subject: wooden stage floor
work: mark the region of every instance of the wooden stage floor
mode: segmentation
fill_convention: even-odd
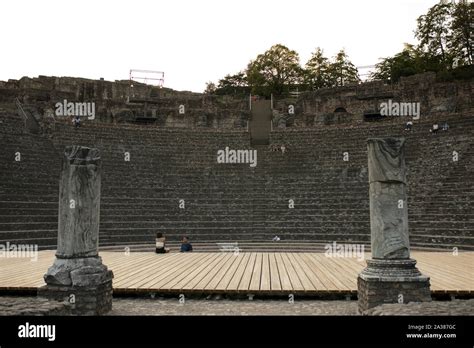
[[[357,292],[357,275],[365,266],[365,262],[352,258],[327,258],[324,253],[269,253],[253,252],[236,254],[230,253],[188,253],[156,254],[148,252],[132,252],[127,255],[123,252],[109,252],[100,252],[105,264],[113,271],[115,276],[113,284],[115,293],[164,293],[187,294],[191,293],[264,294],[297,294],[318,295],[335,293],[344,294],[353,294]],[[448,252],[428,252],[414,251],[411,256],[416,259],[421,272],[431,277],[431,293],[465,294],[474,294],[474,252],[460,253],[456,256]],[[54,260],[54,251],[40,251],[36,262],[26,258],[0,258],[0,294],[6,290],[31,291],[44,285],[43,275]]]

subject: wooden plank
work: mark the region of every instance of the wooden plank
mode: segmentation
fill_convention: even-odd
[[[104,262],[115,273],[114,289],[156,291],[235,291],[253,293],[261,291],[278,293],[283,291],[293,293],[313,291],[338,291],[356,290],[356,276],[365,266],[365,262],[356,259],[340,258],[328,258],[322,253],[241,253],[237,257],[232,253],[157,254],[149,252],[130,253],[127,257],[124,252],[101,252]],[[451,252],[414,252],[413,257],[418,260],[418,265],[421,272],[431,277],[432,291],[474,292],[474,252],[463,252],[454,257]],[[0,289],[35,289],[44,285],[43,276],[54,261],[56,251],[40,251],[38,255],[38,261],[32,263],[29,258],[13,259],[0,259]]]
[[[440,270],[444,273],[451,276],[456,276],[461,273],[470,274],[474,275],[471,270],[463,266],[462,260],[443,260],[441,257],[437,260],[429,259],[425,259],[421,257],[417,260],[417,265],[420,266],[428,265],[432,267]],[[457,264],[453,264],[454,261]]]
[[[298,277],[301,282],[302,286],[303,286],[305,291],[312,291],[316,290],[310,280],[305,273],[296,259],[296,254],[298,253],[286,253],[287,256],[293,266],[294,270],[295,270]]]
[[[464,286],[464,281],[463,276],[458,274],[447,272],[445,268],[440,265],[431,264],[426,262],[423,262],[418,265],[419,270],[439,279],[444,279],[449,281],[453,283],[453,284],[457,283],[461,286]]]
[[[54,259],[50,259],[52,260],[31,261],[28,263],[17,264],[13,264],[6,266],[0,264],[2,272],[0,274],[1,278],[9,278],[14,277],[18,275],[27,274],[32,270],[39,269],[43,270],[46,273],[47,268],[53,264]]]
[[[327,271],[318,261],[320,260],[325,261],[326,259],[324,255],[325,254],[312,254],[308,255],[308,261],[310,265],[312,265],[313,268],[317,270],[319,278],[321,282],[324,286],[326,291],[339,291],[339,285],[336,283],[334,283],[333,278],[328,276]]]
[[[54,255],[50,257],[39,257],[40,253],[38,253],[37,259],[32,258],[28,257],[4,257],[0,258],[0,263],[1,267],[7,269],[13,267],[21,267],[26,264],[39,262],[45,260],[54,260]]]
[[[298,276],[296,271],[287,254],[288,253],[283,253],[281,254],[280,254],[284,263],[293,288],[293,291],[304,291],[305,289]]]
[[[262,264],[263,260],[262,253],[257,253],[255,262],[250,283],[249,286],[249,291],[259,291],[260,289],[260,285],[262,269]]]
[[[176,262],[169,265],[164,266],[160,273],[157,273],[156,275],[137,283],[134,286],[134,288],[147,289],[158,289],[158,284],[161,284],[161,282],[174,276],[178,272],[183,272],[188,266],[192,265],[195,260],[200,256],[196,254],[187,254],[178,254],[182,255]]]
[[[146,256],[151,257],[157,254],[145,253],[131,253],[127,254],[114,252],[111,256],[105,254],[102,258],[104,263],[110,268],[114,267],[117,270],[126,266],[133,262],[142,260]]]
[[[269,261],[269,253],[262,253],[262,269],[261,274],[260,291],[267,291],[271,290],[270,268]]]
[[[330,271],[330,275],[334,275],[334,278],[337,279],[342,286],[339,290],[357,290],[357,275],[347,270],[341,263],[342,258],[338,257],[326,257],[326,262],[323,263]]]
[[[150,258],[142,256],[135,261],[139,260],[139,262],[133,262],[134,267],[119,271],[113,270],[115,275],[114,286],[118,288],[121,287],[126,288],[131,287],[135,287],[145,279],[148,279],[161,271],[162,267],[171,265],[180,261],[180,257],[173,255],[162,257],[156,257]]]
[[[30,264],[16,265],[18,266],[12,265],[6,269],[2,269],[0,283],[3,286],[8,286],[11,284],[15,284],[15,286],[28,286],[32,281],[36,282],[41,281],[44,285],[43,276],[49,267],[53,264],[54,260],[43,260],[40,262],[33,262]]]
[[[446,274],[443,270],[436,268],[438,267],[431,266],[425,263],[426,264],[420,264],[419,269],[422,273],[430,277],[431,278],[431,282],[435,287],[438,286],[445,290],[463,290],[467,288],[465,281],[461,278],[461,279],[454,275]]]
[[[257,258],[257,253],[253,252],[250,256],[249,260],[242,275],[241,281],[240,282],[238,286],[238,290],[241,291],[248,291],[250,288],[250,286]]]
[[[114,283],[122,285],[124,282],[135,281],[137,280],[132,277],[143,272],[149,268],[154,267],[156,262],[159,262],[164,264],[168,264],[171,262],[170,257],[157,257],[153,255],[135,255],[133,256],[125,256],[121,259],[119,264],[112,269],[114,273],[115,277]]]
[[[162,260],[168,262],[170,256],[166,255],[166,257],[161,257],[153,255],[147,254],[140,254],[142,253],[134,255],[126,256],[125,255],[115,261],[113,269],[115,275],[126,274],[131,274],[149,265],[153,265],[157,260]]]
[[[227,288],[230,292],[232,290],[237,290],[236,286],[235,289],[228,289],[228,287],[229,284],[238,268],[244,259],[244,256],[240,253],[236,253],[238,254],[233,254],[236,259],[235,261],[229,269],[221,280],[217,285],[215,289],[218,290],[226,290]]]
[[[233,263],[235,263],[237,259],[235,255],[232,253],[227,253],[230,257],[227,258],[224,264],[220,270],[219,271],[204,288],[206,290],[215,290],[218,284],[222,279],[231,267]]]
[[[216,254],[210,253],[199,253],[199,257],[195,258],[193,263],[189,265],[186,269],[184,269],[178,265],[179,271],[172,274],[167,278],[158,283],[155,284],[154,288],[170,289],[180,281],[185,278],[188,274],[193,272],[197,268],[204,264]]]
[[[42,274],[38,273],[37,273],[32,276],[33,277],[27,278],[23,280],[17,280],[10,283],[5,286],[1,286],[7,288],[26,288],[24,289],[30,288],[34,288],[35,286],[39,287],[45,285],[45,283],[43,279],[42,278]]]
[[[2,287],[8,288],[11,287],[28,288],[33,287],[34,284],[40,284],[40,286],[45,285],[43,278],[43,276],[46,272],[42,270],[31,270],[29,273],[19,278],[13,278],[8,281],[8,280],[0,285]]]
[[[309,258],[307,254],[303,253],[299,253],[300,261],[300,265],[302,265],[303,269],[313,285],[315,291],[326,291],[327,289],[326,285],[323,283],[319,276],[321,272],[316,268]]]
[[[191,282],[204,270],[215,260],[218,259],[219,254],[217,253],[213,253],[215,254],[209,254],[209,258],[203,258],[203,260],[197,263],[196,262],[196,267],[188,272],[185,277],[180,280],[173,285],[167,286],[171,289],[181,289]],[[202,280],[202,277],[198,278]]]
[[[365,268],[366,264],[365,260],[359,260],[355,258],[348,259],[344,258],[339,260],[341,267],[346,268],[349,273],[350,271],[350,276],[353,281],[353,285],[354,289],[357,289],[357,278],[360,273]]]
[[[192,288],[195,289],[205,289],[208,285],[221,270],[230,258],[233,257],[232,253],[219,253],[219,259],[215,266]]]
[[[271,290],[274,291],[281,291],[282,289],[280,278],[279,271],[277,263],[275,256],[275,253],[269,253],[270,276]]]
[[[287,270],[284,262],[280,253],[275,253],[275,261],[277,264],[279,275],[279,276],[281,283],[281,289],[285,291],[293,291],[293,288],[290,277]]]
[[[474,279],[474,261],[464,257],[460,255],[456,256],[445,256],[437,254],[435,257],[428,257],[424,255],[420,255],[417,260],[419,264],[429,264],[433,266],[443,270],[443,272],[452,275],[459,275],[459,273],[465,273],[472,276],[468,278]]]
[[[9,266],[13,266],[25,264],[29,264],[31,262],[36,262],[45,260],[49,260],[53,261],[54,260],[56,251],[54,250],[41,250],[43,251],[38,251],[36,256],[37,258],[36,260],[30,261],[33,259],[30,257],[4,257],[0,258],[0,265],[7,267]]]
[[[346,265],[345,261],[349,261],[350,264],[353,260],[352,259],[338,258],[333,258],[333,262],[334,268],[338,270],[338,271],[341,276],[341,280],[348,288],[353,290],[357,290],[357,281],[358,273],[353,271],[353,270]]]
[[[371,256],[367,254],[368,253],[364,254],[364,258],[360,260],[357,258],[339,258],[340,264],[347,268],[352,274],[356,274],[356,277],[366,266],[366,259],[365,257],[369,257]]]
[[[327,258],[326,262],[322,262],[323,267],[327,268],[327,273],[328,277],[331,277],[338,288],[339,291],[346,290],[354,290],[357,288],[352,285],[347,276],[338,266],[337,260],[340,258]]]
[[[453,267],[455,263],[463,264],[462,259],[457,259],[457,256],[450,256],[453,258],[447,259],[443,259],[440,255],[436,255],[436,260],[440,263],[436,263],[433,258],[424,259],[420,254],[418,266],[421,272],[431,277],[435,284],[439,282],[441,287],[446,289],[461,290],[472,288],[474,288],[474,283],[472,280],[474,277],[469,277],[469,275],[472,271],[462,270],[454,271],[455,268]]]
[[[119,263],[113,268],[111,268],[114,273],[114,287],[122,286],[122,283],[128,281],[136,281],[132,275],[139,274],[140,270],[149,265],[153,264],[154,259],[153,255],[147,255],[137,254],[139,255],[122,256],[124,257],[116,261]]]
[[[102,257],[104,264],[106,264],[108,266],[112,264],[114,264],[121,261],[123,257],[127,255],[125,252],[106,252],[104,255],[102,251],[98,255]],[[135,253],[132,254],[131,252],[128,254],[133,256]]]
[[[205,278],[206,278],[211,271],[217,267],[220,267],[222,262],[223,257],[222,253],[216,253],[216,258],[206,264],[206,267],[202,269],[200,273],[193,279],[185,285],[184,285],[182,289],[191,290],[191,289],[195,289],[200,282]],[[199,290],[199,287],[196,289]]]
[[[0,258],[0,264],[3,269],[20,269],[23,267],[27,267],[31,265],[47,262],[53,263],[55,257],[54,253],[49,253],[43,254],[43,252],[38,252],[37,258],[21,257],[8,257]]]
[[[239,265],[232,278],[228,284],[226,289],[233,290],[239,290],[239,286],[243,278],[244,273],[248,263],[251,257],[251,253],[241,253],[243,256],[242,260]]]
[[[341,277],[335,275],[338,273],[327,259],[329,259],[323,254],[309,254],[310,258],[313,262],[316,268],[320,270],[321,279],[326,285],[328,289],[332,291],[352,290],[341,281]]]

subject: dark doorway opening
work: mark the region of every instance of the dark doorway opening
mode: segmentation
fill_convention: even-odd
[[[373,112],[364,112],[364,121],[367,122],[374,122],[384,120],[382,119],[386,118],[377,111],[375,113],[375,111]]]

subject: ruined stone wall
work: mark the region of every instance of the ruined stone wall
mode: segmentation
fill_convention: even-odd
[[[16,97],[26,105],[37,108],[38,114],[44,118],[48,118],[54,114],[56,103],[65,100],[69,102],[95,102],[96,122],[109,122],[114,123],[133,122],[138,118],[154,118],[157,125],[165,127],[188,127],[235,128],[246,127],[249,114],[246,99],[237,99],[225,96],[211,96],[198,93],[176,91],[168,88],[161,88],[134,82],[132,86],[128,80],[118,81],[93,80],[80,78],[40,76],[36,78],[23,77],[19,80],[10,80],[6,82],[0,82],[0,103],[12,103]],[[56,121],[63,121],[60,117]]]
[[[457,113],[474,111],[473,97],[474,93],[474,80],[447,82],[437,82],[433,72],[402,78],[398,84],[385,84],[381,81],[376,81],[329,89],[322,89],[312,92],[306,92],[297,99],[291,99],[279,100],[274,103],[276,111],[274,115],[274,126],[279,125],[282,129],[286,126],[305,127],[318,127],[323,125],[342,124],[359,124],[364,123],[364,115],[375,115],[380,113],[380,104],[389,100],[407,103],[420,103],[420,117],[427,117],[439,113]],[[290,105],[294,105],[294,115],[290,114],[288,109]],[[394,118],[383,121],[401,122]],[[279,121],[282,117],[288,122]]]
[[[23,77],[19,80],[0,81],[0,104],[12,103],[17,96],[41,121],[48,120],[54,115],[54,104],[65,99],[74,102],[94,102],[96,106],[96,122],[107,122],[114,123],[133,122],[140,118],[154,118],[154,124],[160,127],[195,128],[245,128],[250,117],[247,97],[215,96],[189,92],[181,92],[134,82],[132,87],[128,80],[116,81],[93,80],[80,78],[40,76],[36,78]],[[474,111],[474,80],[468,80],[448,82],[437,82],[434,72],[403,78],[396,84],[385,84],[381,81],[376,81],[302,93],[298,98],[280,99],[274,100],[273,121],[273,128],[297,127],[306,128],[338,124],[358,125],[364,123],[370,115],[380,115],[380,103],[390,101],[408,103],[420,103],[421,118],[440,113],[458,113]],[[387,123],[404,122],[395,117],[389,117],[382,120]],[[69,121],[56,117],[56,121]]]

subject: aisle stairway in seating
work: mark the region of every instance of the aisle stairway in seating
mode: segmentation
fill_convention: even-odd
[[[249,125],[251,140],[251,145],[269,145],[269,137],[271,129],[272,112],[271,105],[271,101],[263,99],[251,100],[251,119]]]

